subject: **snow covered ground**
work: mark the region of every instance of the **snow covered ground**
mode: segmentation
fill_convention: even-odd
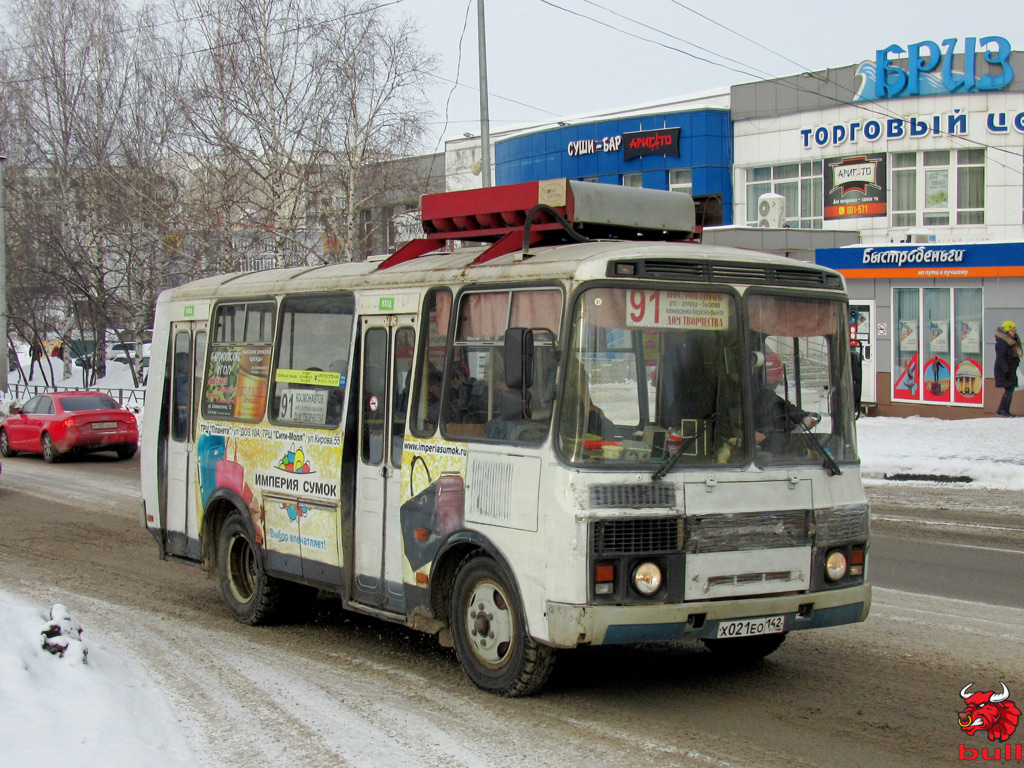
[[[0,591],[0,742],[3,746],[3,764],[12,768],[32,767],[56,760],[62,764],[88,767],[157,765],[166,768],[190,768],[198,765],[183,728],[177,721],[165,696],[138,666],[123,659],[85,626],[83,640],[89,654],[83,665],[80,655],[69,653],[62,658],[43,651],[40,632],[47,623],[50,606],[27,606]],[[952,421],[919,417],[905,418],[862,418],[856,423],[865,485],[895,482],[892,475],[971,477],[973,482],[961,484],[966,494],[974,487],[1014,490],[1024,489],[1024,420],[987,418]],[[99,384],[104,387],[131,387],[128,367],[110,362],[111,373]],[[81,384],[81,370],[77,370],[78,379],[59,383],[65,387]]]
[[[27,606],[0,591],[0,743],[3,751],[2,764],[11,768],[26,768],[54,763],[85,768],[112,766],[187,768],[199,765],[166,698],[144,671],[100,643],[91,641],[89,628],[85,626],[81,642],[75,641],[62,658],[42,649],[41,632],[49,623],[50,605],[43,608]],[[82,663],[84,649],[88,650],[87,663]]]

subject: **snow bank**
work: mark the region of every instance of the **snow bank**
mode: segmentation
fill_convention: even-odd
[[[88,626],[81,635],[89,655],[83,649],[60,656],[43,649],[43,630],[51,623],[47,614],[0,592],[0,743],[3,751],[2,764],[8,768],[35,768],[41,765],[108,766],[166,766],[174,768],[191,768],[199,765],[164,695],[143,672],[106,650],[101,642],[91,638]]]

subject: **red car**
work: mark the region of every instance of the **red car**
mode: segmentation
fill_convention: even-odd
[[[138,445],[138,430],[135,416],[123,408],[112,398],[100,392],[81,391],[41,394],[32,398],[21,407],[12,406],[10,415],[0,421],[0,456],[9,457],[19,452],[41,453],[46,462],[57,462],[63,455],[74,452],[115,451],[120,459],[129,459],[136,453]]]

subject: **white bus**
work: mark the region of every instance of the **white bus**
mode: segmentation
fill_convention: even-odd
[[[844,281],[835,271],[790,259],[694,243],[694,203],[687,195],[560,180],[424,197],[423,236],[382,261],[222,275],[168,290],[158,298],[142,440],[142,523],[155,537],[161,558],[195,561],[217,577],[230,612],[247,625],[268,622],[316,591],[337,596],[344,608],[431,632],[454,650],[471,681],[505,697],[533,694],[548,678],[557,650],[589,645],[696,639],[723,657],[760,658],[776,649],[789,632],[862,621],[871,605],[865,571],[869,515],[856,450]],[[482,242],[480,246],[440,251],[451,240]]]

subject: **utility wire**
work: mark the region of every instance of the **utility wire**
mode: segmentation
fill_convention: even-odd
[[[887,118],[896,118],[908,124],[908,119],[882,106],[870,107],[864,102],[849,102],[828,94],[802,87],[780,78],[768,78],[702,57],[656,40],[652,40],[616,27],[586,14],[563,7],[549,0],[538,0],[542,3],[574,16],[582,18],[638,40],[656,45],[687,56],[693,59],[749,77],[758,82],[766,82],[770,79],[780,87],[811,94],[841,106],[855,105],[866,112]],[[956,140],[968,144],[1008,154],[1014,157],[1024,157],[1024,153],[1016,152],[1008,148],[987,144],[978,140],[955,134],[945,134]],[[1024,175],[1024,168],[1016,168],[1006,165],[993,157],[993,162],[1009,170]],[[838,89],[854,95],[856,92],[837,83],[833,83]],[[822,80],[813,73],[806,70],[802,73],[817,80]],[[746,37],[708,18],[708,20],[742,37]],[[591,0],[582,0],[592,5],[599,6]],[[687,8],[676,0],[669,0],[682,7]],[[789,60],[797,66],[803,68],[799,63]],[[744,66],[750,65],[737,62]],[[714,55],[721,55],[708,51]],[[763,48],[759,43],[754,43]]]
[[[668,0],[678,6],[741,38],[770,53],[796,66],[803,71],[807,71],[809,68],[766,46],[742,34],[728,26],[723,24],[708,16],[699,12],[683,3],[678,0]]]
[[[769,77],[774,77],[771,73],[748,64],[716,52],[667,32],[661,29],[639,21],[632,17],[619,13],[592,0],[581,0],[586,3],[643,28],[650,30],[697,49],[744,67],[748,67]]]

